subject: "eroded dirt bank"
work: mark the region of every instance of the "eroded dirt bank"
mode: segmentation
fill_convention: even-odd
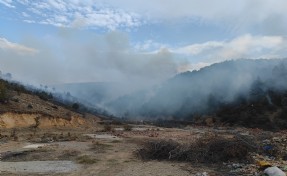
[[[86,125],[86,121],[84,118],[77,116],[72,116],[69,118],[50,117],[40,114],[16,113],[7,112],[7,113],[0,114],[0,128],[11,128],[34,127],[43,128],[64,127],[77,127],[81,126]]]

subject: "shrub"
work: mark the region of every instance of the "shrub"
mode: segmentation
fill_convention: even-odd
[[[244,141],[237,139],[228,139],[217,137],[214,138],[199,139],[195,141],[190,144],[181,144],[172,140],[149,141],[143,144],[142,148],[136,151],[136,154],[141,158],[145,160],[149,159],[154,160],[163,160],[184,161],[202,163],[220,163],[230,161],[239,161],[237,162],[245,161],[249,161],[248,153],[256,150]]]
[[[27,107],[29,109],[33,109],[33,106],[30,104],[28,104]]]
[[[112,125],[108,124],[104,125],[104,127],[103,131],[105,132],[109,132],[114,131],[114,129]]]
[[[124,127],[124,131],[131,131],[132,130],[132,126],[127,124],[125,125],[124,125],[123,129]]]
[[[74,103],[73,102],[72,107],[74,110],[78,110],[80,106],[79,105],[78,103]]]
[[[12,98],[11,100],[17,103],[19,102],[19,99],[17,98]]]
[[[137,150],[137,153],[140,157],[141,158],[145,160],[149,159],[154,160],[165,160],[170,159],[170,152],[173,151],[180,146],[180,144],[174,141],[170,140],[166,141],[167,140],[161,140],[157,141],[149,141],[143,144],[143,146],[141,149]]]
[[[12,129],[10,132],[10,139],[11,137],[14,141],[18,141],[18,137],[16,129]]]
[[[36,91],[34,94],[36,95],[41,99],[45,101],[47,101],[53,99],[53,95],[50,93],[44,92],[46,91]]]

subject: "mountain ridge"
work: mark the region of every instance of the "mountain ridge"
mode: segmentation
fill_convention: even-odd
[[[284,99],[287,88],[287,59],[267,60],[262,59],[258,60],[252,60],[242,59],[240,60],[235,60],[222,62],[203,68],[198,71],[187,72],[179,74],[165,82],[157,89],[153,91],[153,96],[147,97],[151,90],[123,97],[107,105],[114,113],[121,117],[136,117],[146,119],[177,119],[175,120],[193,119],[198,116],[212,116],[223,123],[229,123],[224,121],[229,117],[223,118],[224,114],[222,110],[229,106],[232,108],[238,106],[243,102],[248,106],[252,104],[260,104],[263,102],[267,104],[263,106],[266,110],[262,109],[268,113],[268,103],[277,97]],[[276,100],[275,108],[283,109],[282,104]],[[249,116],[243,123],[237,123],[246,126]],[[247,111],[247,108],[244,108],[240,111]],[[254,91],[259,94],[254,96]],[[237,119],[240,121],[240,117]],[[282,127],[283,125],[278,125]]]

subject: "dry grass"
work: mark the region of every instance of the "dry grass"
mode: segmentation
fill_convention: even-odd
[[[58,156],[58,159],[63,160],[70,160],[76,157],[81,154],[81,152],[77,150],[64,150],[60,156]]]
[[[98,153],[104,153],[105,151],[111,147],[113,146],[111,145],[102,143],[98,141],[92,141],[92,144],[90,146],[90,150],[91,150]]]
[[[203,138],[196,140],[189,144],[181,144],[175,141],[171,140],[159,140],[149,141],[143,144],[142,148],[136,151],[136,154],[141,158],[145,160],[147,159],[158,160],[189,161],[187,162],[202,163],[218,163],[230,161],[239,162],[243,162],[250,161],[248,154],[256,149],[242,141],[237,139],[227,139],[219,137],[213,138]]]
[[[40,141],[36,141],[39,140],[36,136],[31,136],[30,139],[31,142],[39,142],[43,143],[56,142],[70,141],[74,141],[85,142],[91,140],[92,138],[88,136],[84,136],[80,134],[72,134],[69,132],[65,133],[61,132],[62,133],[45,133],[40,136]]]

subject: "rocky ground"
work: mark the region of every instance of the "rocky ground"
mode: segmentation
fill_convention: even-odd
[[[33,175],[76,176],[81,175],[94,176],[109,176],[113,175],[122,176],[153,176],[168,175],[172,176],[176,175],[180,176],[199,175],[222,175],[226,176],[230,175],[262,175],[263,173],[256,163],[259,161],[265,161],[285,171],[287,170],[286,153],[287,155],[286,141],[287,131],[275,132],[270,132],[257,129],[235,128],[213,128],[193,126],[180,129],[174,128],[160,128],[151,126],[135,125],[130,132],[125,130],[123,125],[108,131],[103,126],[95,128],[69,128],[39,129],[35,131],[28,128],[16,129],[1,129],[0,144],[0,175],[9,175],[13,176],[20,175]],[[236,136],[241,136],[245,142],[250,143],[250,139],[256,142],[263,152],[255,152],[249,153],[250,159],[247,161],[235,162],[203,163],[180,162],[165,160],[141,160],[138,156],[136,152],[142,145],[145,141],[154,140],[175,140],[183,143],[192,141],[214,135],[229,138]]]

